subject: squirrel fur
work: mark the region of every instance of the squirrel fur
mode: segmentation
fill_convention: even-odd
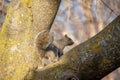
[[[48,31],[41,31],[43,32],[39,32],[35,39],[35,46],[37,51],[40,55],[42,65],[45,66],[51,63],[53,63],[59,60],[59,59],[63,54],[63,49],[66,47],[64,46],[69,46],[73,44],[74,43],[73,40],[66,35],[63,35],[65,36],[60,39],[56,40],[55,41],[53,34],[52,34]]]
[[[69,46],[73,44],[74,43],[73,40],[66,35],[60,39],[56,40],[55,40],[46,47],[45,51],[45,55],[46,59],[48,59],[50,62],[50,64],[55,62],[59,60],[59,59],[63,54],[63,49],[67,46]],[[46,63],[45,65],[47,65]]]

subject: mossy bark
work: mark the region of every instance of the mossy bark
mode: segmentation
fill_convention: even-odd
[[[45,30],[49,30],[54,19],[58,8],[59,6],[60,0],[13,0],[8,9],[7,15],[4,23],[2,27],[2,29],[0,33],[0,80],[24,80],[28,73],[36,68],[39,62],[39,58],[38,54],[36,54],[34,45],[34,41],[35,37],[40,31]]]
[[[113,70],[120,66],[120,35],[119,37],[120,31],[120,15],[102,31],[96,35],[96,36],[81,44],[77,46],[65,54],[61,57],[60,61],[57,62],[51,65],[49,65],[44,68],[40,70],[36,70],[36,68],[39,63],[39,57],[36,53],[34,45],[34,41],[35,37],[40,31],[45,30],[49,30],[53,21],[59,5],[60,4],[60,0],[16,0],[11,3],[11,4],[8,10],[8,13],[4,23],[0,34],[0,80],[22,80],[26,79],[35,80],[72,80],[70,79],[79,80],[93,80],[100,79]]]
[[[75,47],[71,50],[63,55],[59,61],[51,65],[49,65],[42,69],[37,71],[33,72],[32,76],[28,79],[33,80],[73,80],[71,79],[78,80],[99,80],[109,73],[114,70],[120,66],[120,16],[118,16],[114,21],[109,24],[106,28],[96,35],[90,39],[79,45]]]

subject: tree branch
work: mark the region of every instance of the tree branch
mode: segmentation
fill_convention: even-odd
[[[81,44],[80,44],[65,54],[61,57],[60,61],[57,62],[51,65],[49,65],[44,68],[40,70],[34,71],[29,79],[32,80],[72,80],[73,77],[74,79],[75,80],[95,80],[99,80],[109,73],[114,70],[120,66],[120,35],[119,37],[120,31],[120,16],[118,16],[114,21],[110,23],[107,27],[95,36]]]

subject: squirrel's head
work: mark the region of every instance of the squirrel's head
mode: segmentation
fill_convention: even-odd
[[[69,37],[68,37],[66,33],[64,37],[65,38],[66,46],[68,46],[74,44],[73,40]]]

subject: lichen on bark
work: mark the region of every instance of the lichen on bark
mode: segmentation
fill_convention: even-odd
[[[109,24],[106,28],[96,35],[90,39],[75,47],[68,52],[63,55],[59,61],[51,65],[49,65],[42,69],[34,72],[34,73],[31,78],[31,80],[64,80],[68,80],[72,78],[75,78],[75,80],[79,79],[80,80],[99,80],[109,73],[114,70],[120,66],[120,35],[119,37],[120,31],[120,16],[118,16],[114,21]]]
[[[57,11],[59,4],[60,1],[56,0],[52,0],[51,2],[47,0],[14,0],[10,5],[8,8],[8,10],[6,18],[4,23],[3,24],[2,29],[0,33],[0,80],[21,80],[25,79],[26,75],[31,71],[35,69],[38,65],[39,61],[39,57],[35,50],[34,45],[34,41],[36,34],[43,30],[49,29],[53,21]],[[47,8],[48,12],[44,12]],[[47,24],[46,22],[47,20]],[[37,19],[38,18],[40,19]]]
[[[60,0],[14,0],[9,7],[7,16],[1,30],[0,35],[0,79],[3,80],[22,80],[26,79],[35,80],[67,80],[72,79],[79,80],[77,79],[83,80],[87,80],[100,79],[107,74],[115,69],[120,66],[120,35],[119,37],[120,31],[120,15],[102,31],[92,38],[81,44],[80,44],[72,49],[61,57],[60,61],[57,62],[53,64],[46,66],[45,68],[36,70],[37,67],[39,63],[39,57],[36,53],[34,46],[34,41],[35,37],[40,31],[45,30],[49,30],[54,19],[59,5],[60,4]]]

